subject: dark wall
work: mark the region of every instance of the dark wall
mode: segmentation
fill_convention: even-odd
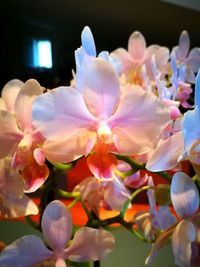
[[[74,50],[80,46],[80,37],[82,29],[86,25],[90,26],[95,38],[98,51],[105,50],[111,51],[120,46],[127,47],[127,42],[130,35],[134,30],[139,30],[144,34],[148,45],[154,43],[165,45],[171,48],[178,43],[178,39],[181,31],[185,29],[189,32],[191,39],[191,47],[200,46],[200,37],[199,33],[200,19],[200,13],[196,11],[183,8],[167,4],[159,1],[147,0],[136,1],[132,0],[117,1],[111,0],[91,1],[87,0],[83,1],[53,0],[31,0],[27,1],[23,0],[0,0],[0,7],[1,12],[0,21],[0,88],[8,81],[13,78],[18,78],[24,81],[30,78],[36,78],[43,86],[52,87],[64,84],[68,84],[72,76],[71,71],[74,66]],[[27,41],[33,38],[51,39],[52,43],[54,68],[50,71],[38,71],[27,67],[28,58],[27,49]]]

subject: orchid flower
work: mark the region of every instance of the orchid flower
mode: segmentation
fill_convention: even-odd
[[[75,82],[74,86],[80,91],[82,91],[83,87],[82,85],[83,81],[84,73],[87,67],[92,59],[97,57],[96,46],[95,45],[94,38],[90,29],[87,25],[83,30],[81,34],[81,47],[76,50],[75,53],[76,71],[76,75],[74,75]],[[117,73],[121,73],[121,65],[119,61],[109,56],[109,54],[107,51],[103,51],[97,56],[100,58],[102,58],[112,64]]]
[[[141,72],[143,65],[145,65],[147,69],[148,74],[151,75],[151,70],[149,64],[152,57],[155,53],[156,62],[158,67],[161,71],[165,70],[168,60],[169,56],[169,50],[164,47],[160,47],[156,45],[152,45],[146,48],[146,43],[144,38],[141,33],[136,31],[137,32],[133,32],[129,39],[128,44],[128,51],[122,48],[117,49],[111,53],[111,56],[121,61],[122,65],[122,71],[127,75],[127,80],[131,83],[142,85],[143,84]]]
[[[177,62],[175,53],[173,50],[170,57],[171,61],[172,74],[171,81],[173,89],[173,99],[176,100],[180,101],[181,105],[185,108],[189,108],[193,107],[186,101],[189,99],[192,92],[191,86],[190,84],[185,82],[186,72],[186,67],[183,65],[177,66]]]
[[[0,216],[3,218],[12,218],[30,215],[34,215],[38,213],[38,209],[36,205],[29,197],[24,194],[23,190],[24,186],[24,182],[22,178],[17,171],[12,169],[11,166],[11,160],[10,156],[0,160],[0,212]]]
[[[163,206],[159,206],[159,208],[156,207],[155,193],[154,189],[148,189],[147,193],[149,205],[149,209],[148,212],[138,211],[134,216],[134,221],[137,225],[139,229],[144,235],[147,240],[154,240],[159,231],[164,230],[168,228],[173,225],[176,221],[175,217],[171,214],[169,207],[167,205]],[[148,178],[148,185],[152,187],[155,185],[151,176],[148,177]]]
[[[55,162],[69,162],[83,155],[87,156],[91,152],[95,152],[88,157],[88,164],[95,177],[111,177],[113,169],[117,164],[117,159],[108,152],[116,152],[128,155],[145,153],[150,150],[155,142],[157,142],[159,135],[169,121],[169,113],[167,108],[151,93],[147,93],[139,87],[134,88],[130,85],[122,89],[127,90],[127,94],[120,97],[121,92],[119,82],[118,78],[112,66],[103,59],[95,58],[91,63],[85,74],[82,93],[75,89],[70,87],[60,87],[37,97],[33,104],[33,122],[35,126],[47,139],[44,143],[42,148],[48,160]],[[101,167],[99,162],[102,162]]]
[[[125,187],[121,180],[117,177],[116,176],[111,179],[102,181],[101,181],[94,177],[89,177],[85,179],[79,184],[74,188],[75,193],[76,191],[80,192],[81,197],[83,201],[87,202],[88,205],[98,216],[100,208],[103,207],[108,210],[116,210],[121,211],[126,200],[130,197],[130,193]]]
[[[199,151],[200,141],[200,129],[199,125],[200,117],[200,71],[199,71],[196,78],[195,93],[195,109],[190,111],[188,111],[184,114],[183,121],[183,126],[184,146],[184,152],[181,158],[182,159],[189,159],[192,164],[194,167],[198,175],[200,175],[199,170],[200,172],[200,155]]]
[[[179,218],[181,219],[178,224],[176,224],[162,233],[157,239],[151,250],[150,254],[146,260],[146,264],[150,263],[157,253],[168,241],[172,234],[172,247],[175,258],[175,263],[183,267],[188,266],[193,266],[197,267],[199,263],[196,265],[192,263],[196,262],[195,258],[199,257],[198,252],[200,228],[199,227],[199,215],[200,215],[197,211],[199,207],[199,195],[198,190],[196,186],[190,177],[183,173],[179,172],[174,175],[172,180],[171,187],[171,198],[174,209]]]
[[[193,48],[189,53],[190,44],[190,40],[187,31],[183,31],[180,36],[179,40],[179,44],[173,49],[176,55],[176,58],[178,62],[178,64],[184,66],[186,69],[186,76],[185,78],[186,82],[193,83],[195,82],[195,77],[194,73],[196,73],[200,67],[200,48]]]
[[[48,205],[45,209],[42,218],[42,229],[43,235],[49,246],[52,250],[46,247],[40,238],[35,235],[30,235],[24,236],[5,248],[0,255],[0,265],[3,266],[14,267],[12,266],[21,267],[31,267],[48,260],[53,260],[55,264],[55,267],[63,267],[70,266],[65,263],[66,259],[76,262],[96,261],[105,258],[106,255],[113,250],[114,242],[114,238],[111,233],[104,230],[85,227],[80,228],[75,234],[73,240],[69,243],[72,232],[72,220],[69,211],[62,202],[55,200]]]
[[[0,144],[1,148],[0,153],[0,158],[3,158],[9,155],[13,155],[13,161],[12,166],[21,170],[25,183],[25,189],[28,193],[34,191],[43,184],[48,175],[48,169],[44,163],[45,159],[42,154],[39,147],[45,139],[38,130],[33,127],[31,115],[32,109],[32,102],[36,96],[42,93],[42,89],[36,80],[29,80],[24,84],[18,80],[13,80],[6,84],[2,91],[2,97],[1,102],[4,103],[4,109],[0,109]]]

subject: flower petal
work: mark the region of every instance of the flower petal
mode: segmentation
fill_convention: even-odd
[[[113,170],[116,168],[117,164],[117,160],[115,156],[109,153],[109,146],[105,144],[98,144],[100,145],[96,145],[94,153],[93,153],[88,157],[87,162],[91,172],[93,173],[96,178],[111,178],[113,174]]]
[[[27,81],[21,89],[16,99],[15,106],[15,112],[17,121],[20,128],[23,131],[27,130],[27,131],[32,129],[32,103],[35,97],[38,95],[42,94],[42,89],[38,82],[36,80],[32,79],[31,79]]]
[[[190,52],[187,61],[191,66],[194,73],[195,71],[195,73],[199,70],[200,66],[200,48],[193,48]]]
[[[133,32],[129,39],[128,44],[128,51],[132,56],[135,61],[141,61],[143,58],[146,47],[146,43],[144,38],[142,34],[140,32],[134,31],[136,32]]]
[[[104,259],[107,255],[107,254],[113,250],[115,241],[113,236],[110,232],[103,230],[99,229],[95,229],[87,227],[82,227],[76,232],[73,240],[70,246],[65,250],[68,258],[71,260],[76,262],[93,261]]]
[[[192,216],[196,212],[199,207],[199,194],[196,186],[190,177],[185,174],[181,172],[174,174],[171,185],[171,197],[172,203],[176,212],[179,217],[183,218],[188,216]]]
[[[46,157],[49,161],[56,162],[60,162],[60,163],[73,161],[74,160],[83,155],[87,155],[93,147],[95,143],[96,139],[96,133],[92,132],[83,129],[79,131],[78,131],[71,136],[70,138],[66,139],[59,138],[56,140],[45,141],[45,142],[42,147],[43,152],[44,152]]]
[[[89,27],[87,25],[83,30],[81,36],[82,46],[85,50],[88,55],[96,57],[96,49],[94,39],[91,31]]]
[[[130,89],[130,93],[126,95],[122,98],[118,107],[116,111],[109,121],[109,124],[112,129],[113,134],[116,134],[118,143],[119,143],[119,148],[117,147],[120,153],[129,154],[139,154],[145,153],[152,149],[155,144],[158,140],[159,135],[166,126],[170,119],[169,109],[154,95],[150,93],[145,92],[141,87],[137,86],[132,86]],[[114,143],[117,145],[117,142]]]
[[[71,236],[72,232],[72,221],[71,216],[68,210],[65,206],[61,201],[56,200],[49,203],[43,214],[42,221],[41,227],[42,225],[42,231],[44,236],[51,248],[57,252],[62,252],[64,249]]]
[[[189,35],[188,35],[187,31],[183,31],[180,36],[179,41],[177,53],[178,58],[183,60],[186,59],[187,55],[189,51],[190,43]]]
[[[195,90],[195,106],[198,106],[200,109],[200,68],[199,70],[196,77]]]
[[[161,249],[166,245],[167,245],[168,242],[174,230],[174,228],[171,228],[167,230],[160,234],[156,240],[155,244],[153,244],[152,248],[148,257],[146,258],[145,263],[146,265],[151,263],[152,261],[155,257],[159,251]]]
[[[196,231],[194,226],[190,221],[184,220],[177,225],[172,238],[172,247],[175,258],[175,263],[180,266],[191,266],[190,264],[192,253],[192,249],[191,242],[195,241],[196,237]]]
[[[22,139],[23,135],[21,131],[19,130],[15,119],[14,116],[7,111],[5,110],[1,110],[0,113],[0,148],[1,146],[0,153],[0,158],[2,158],[13,152],[20,140]]]
[[[67,139],[77,131],[81,129],[88,128],[92,126],[95,122],[95,118],[90,114],[85,104],[81,94],[75,89],[71,87],[59,87],[55,89],[36,98],[33,104],[33,111],[32,113],[33,117],[33,121],[35,125],[42,133],[46,138],[51,139],[59,139],[64,137]]]
[[[27,235],[17,240],[3,250],[0,255],[0,265],[2,266],[11,267],[15,266],[16,267],[30,267],[42,261],[51,257],[52,257],[53,253],[54,252],[52,252],[46,248],[41,239],[35,235]]]
[[[146,166],[147,169],[154,172],[166,170],[170,170],[178,165],[178,160],[180,156],[183,151],[184,147],[183,137],[181,132],[177,133],[176,133],[168,138],[168,139],[163,140],[161,139],[158,144],[152,156],[148,162]]]
[[[105,59],[96,58],[92,60],[85,73],[83,84],[84,89],[83,92],[83,96],[86,104],[88,108],[93,115],[102,119],[105,119],[110,116],[116,108],[118,104],[120,95],[120,91],[119,82],[117,75],[111,64],[104,60]]]
[[[131,56],[128,52],[128,51],[122,48],[117,48],[119,49],[114,50],[110,55],[114,60],[119,61],[121,62],[121,66],[124,73],[127,73],[131,68],[133,64],[133,60]]]
[[[15,102],[18,94],[20,90],[24,84],[23,82],[17,79],[15,79],[10,81],[3,87],[2,92],[2,97],[5,103],[8,110],[8,111],[13,112],[14,112],[15,108]]]

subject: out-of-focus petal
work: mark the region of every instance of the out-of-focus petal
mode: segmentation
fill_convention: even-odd
[[[171,185],[171,198],[173,206],[178,216],[182,218],[187,217],[193,216],[199,207],[199,194],[196,186],[191,178],[185,174],[181,172],[177,172],[173,177]]]
[[[200,48],[193,48],[190,52],[187,61],[191,66],[193,71],[196,72],[199,70],[200,66]]]
[[[51,257],[52,257],[53,253],[54,252],[52,252],[46,248],[44,244],[40,238],[34,235],[27,235],[17,240],[3,250],[0,255],[0,265],[2,266],[11,267],[15,266],[16,267],[31,267],[40,262]]]
[[[125,73],[130,70],[133,64],[133,60],[131,56],[127,51],[128,50],[126,50],[122,48],[119,48],[115,50],[110,54],[111,58],[115,59],[120,61],[122,65],[121,67],[122,67],[123,72],[125,72]]]
[[[105,144],[98,144],[100,145],[96,145],[94,153],[93,153],[88,157],[87,162],[90,169],[96,178],[111,178],[113,174],[113,172],[117,165],[117,160],[115,156],[109,153],[109,146]]]
[[[36,160],[37,164],[40,164],[38,165],[43,166],[45,161],[45,154],[41,148],[38,148],[34,149],[33,155],[35,160]]]
[[[51,139],[69,138],[71,136],[77,131],[83,129],[91,127],[95,123],[95,119],[89,112],[82,97],[81,93],[73,88],[69,87],[59,87],[49,92],[37,97],[33,103],[33,113],[32,111],[34,125],[38,128],[46,138]]]
[[[190,43],[189,35],[188,35],[187,31],[183,31],[180,36],[179,41],[177,53],[177,57],[182,60],[186,59],[187,56],[189,51]]]
[[[112,128],[113,134],[116,134],[119,146],[118,148],[120,153],[129,154],[139,154],[145,153],[152,149],[154,145],[158,140],[159,135],[166,126],[170,119],[169,109],[154,95],[146,92],[141,88],[134,85],[129,94],[125,95],[122,99],[116,111],[110,119],[109,124]]]
[[[61,201],[56,200],[51,202],[50,203],[45,209],[44,214],[43,212],[42,222],[41,227],[42,225],[42,231],[45,238],[50,246],[54,251],[59,252],[63,251],[72,234],[72,221],[71,216],[68,210],[65,206]]]
[[[122,182],[118,179],[117,179],[118,181],[117,182],[115,178],[113,181],[108,182],[105,192],[104,197],[105,202],[113,209],[116,210],[121,211],[127,199],[129,198],[130,194],[125,187]]]
[[[190,221],[184,220],[177,225],[172,238],[172,247],[175,259],[175,263],[180,266],[184,266],[188,267],[192,265],[190,265],[192,253],[192,249],[191,242],[195,241],[196,237],[196,231],[194,226]]]
[[[88,67],[84,77],[83,88],[84,86],[83,95],[84,99],[87,106],[90,112],[95,116],[101,119],[105,119],[110,116],[111,116],[113,112],[118,104],[120,95],[120,91],[119,82],[117,75],[111,64],[104,60],[99,58],[93,59]]]
[[[167,230],[160,234],[156,240],[155,244],[153,244],[152,248],[148,257],[146,258],[145,263],[146,265],[151,263],[152,261],[155,257],[159,251],[161,249],[166,245],[167,245],[168,242],[174,230],[174,228],[171,228]]]
[[[183,137],[181,132],[177,133],[176,133],[168,138],[168,139],[163,140],[163,139],[160,140],[152,156],[148,162],[146,166],[147,169],[154,172],[165,170],[169,170],[177,166],[178,164],[178,160],[180,156],[183,151],[184,147]]]
[[[195,90],[195,106],[198,106],[200,109],[200,68],[199,70],[196,77]]]
[[[81,36],[82,46],[85,50],[88,55],[96,57],[96,49],[94,39],[91,31],[89,27],[87,25],[83,30]]]
[[[16,98],[20,90],[24,84],[23,82],[17,79],[15,79],[10,81],[3,87],[2,92],[2,97],[4,101],[8,111],[13,112],[14,114],[15,108],[15,104]]]
[[[7,110],[7,108],[3,99],[1,97],[0,99],[0,110]]]
[[[188,111],[184,114],[183,121],[183,132],[185,148],[186,152],[188,152],[192,144],[199,139],[200,135],[200,128],[197,122],[199,122],[200,120],[200,111],[198,106],[196,106],[194,110],[190,111]],[[191,130],[192,128],[192,132]]]
[[[96,138],[96,133],[92,132],[83,129],[80,131],[78,131],[71,136],[70,138],[66,139],[59,138],[56,140],[48,141],[48,140],[43,144],[42,149],[44,152],[46,157],[49,161],[56,162],[70,162],[83,155],[87,155],[89,151],[88,150],[88,149],[92,150],[93,146],[89,147],[87,146],[93,145],[95,144]],[[88,142],[92,142],[89,145]]]
[[[171,227],[176,224],[177,220],[175,216],[170,212],[170,210],[169,206],[159,206],[159,209],[158,209],[156,218],[159,225],[159,228],[163,230],[168,229],[170,227]]]
[[[55,267],[67,267],[65,260],[61,258],[60,258],[56,260]]]
[[[35,97],[38,95],[42,94],[42,89],[38,82],[34,79],[30,79],[24,84],[19,93],[16,99],[15,106],[15,113],[18,124],[20,129],[23,131],[27,130],[28,131],[32,130],[32,103]]]
[[[125,186],[132,188],[138,188],[143,185],[143,184],[147,182],[148,178],[148,175],[147,174],[143,175],[141,175],[140,171],[137,172],[127,177],[124,181]]]
[[[13,151],[16,147],[19,141],[22,139],[23,135],[21,131],[19,130],[15,119],[14,116],[7,111],[3,110],[1,110],[0,113],[0,148],[1,146],[0,153],[0,158],[2,158],[6,156]]]
[[[77,262],[92,261],[100,260],[106,257],[108,253],[112,251],[113,250],[115,241],[113,236],[110,232],[103,230],[99,229],[95,229],[87,227],[82,227],[76,232],[73,240],[70,246],[65,250],[66,252],[67,257],[70,260]]]
[[[143,58],[146,47],[146,43],[143,35],[139,32],[135,31],[136,32],[133,32],[129,39],[128,44],[128,51],[132,56],[135,62],[136,61],[141,61]]]

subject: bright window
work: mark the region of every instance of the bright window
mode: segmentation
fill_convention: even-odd
[[[33,43],[33,67],[36,68],[52,68],[52,49],[51,42],[48,40],[34,40]]]

